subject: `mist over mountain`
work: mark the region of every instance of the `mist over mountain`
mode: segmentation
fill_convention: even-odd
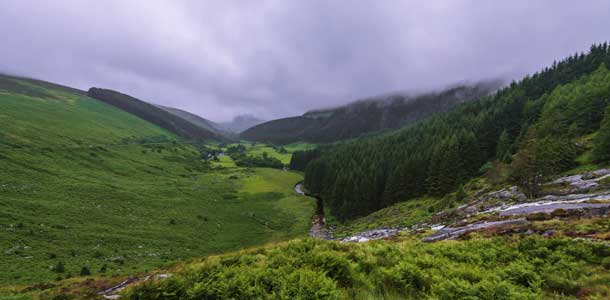
[[[245,114],[243,115],[239,115],[233,118],[233,120],[229,122],[224,122],[218,123],[219,127],[225,130],[230,132],[239,133],[247,129],[262,123],[266,121],[261,119],[260,119],[250,114]]]
[[[529,0],[499,1],[451,0],[427,1],[308,1],[26,0],[3,0],[0,9],[0,300],[130,299],[134,300],[259,299],[290,300],[418,300],[422,299],[531,300],[610,300],[610,43],[610,1]]]
[[[190,122],[196,125],[228,139],[237,139],[237,134],[232,131],[224,129],[221,125],[217,123],[190,112],[183,110],[175,108],[163,106],[158,105],[158,107],[174,115]]]
[[[240,135],[243,139],[262,142],[285,144],[299,141],[321,143],[325,143],[357,137],[368,133],[399,128],[415,122],[434,113],[446,111],[455,105],[467,101],[478,99],[491,93],[501,86],[501,80],[492,80],[468,85],[456,85],[444,90],[417,94],[399,93],[393,93],[367,98],[353,102],[347,105],[333,108],[309,111],[301,116],[273,120],[253,127],[245,131]]]

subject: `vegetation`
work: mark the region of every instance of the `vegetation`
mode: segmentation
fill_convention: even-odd
[[[221,125],[189,112],[179,109],[169,107],[161,106],[157,106],[160,108],[178,117],[198,126],[207,130],[213,133],[218,137],[222,137],[228,140],[238,140],[237,134],[233,132],[224,129]]]
[[[0,180],[0,247],[2,251],[0,284],[32,284],[79,276],[84,266],[94,276],[110,276],[136,273],[161,267],[191,257],[223,252],[306,235],[315,203],[309,198],[295,195],[293,186],[303,178],[301,174],[271,169],[237,167],[228,156],[221,157],[219,162],[203,161],[198,146],[183,142],[175,135],[128,113],[69,89],[11,77],[1,77],[3,82],[0,88]]]
[[[227,153],[235,162],[237,166],[244,167],[261,167],[281,169],[285,166],[279,159],[269,156],[268,152],[262,152],[262,156],[258,156],[250,155],[246,154],[246,146],[239,144],[241,145],[233,146],[227,148]]]
[[[177,114],[171,113],[161,108],[124,94],[111,90],[96,88],[92,88],[86,93],[89,97],[97,99],[141,118],[159,126],[181,137],[188,139],[204,140],[209,139],[220,139],[221,137],[210,129],[187,120]]]
[[[449,89],[436,93],[430,93],[417,96],[398,95],[382,96],[355,102],[348,105],[328,110],[308,112],[302,116],[286,118],[267,122],[253,127],[241,133],[241,139],[277,144],[285,144],[300,141],[315,143],[326,143],[353,138],[379,131],[396,129],[416,122],[435,113],[448,110],[461,102],[478,98],[491,92],[498,87],[498,83],[481,83],[471,86],[461,86]]]
[[[364,215],[398,202],[427,195],[441,196],[454,190],[469,179],[478,175],[482,166],[488,162],[497,159],[507,162],[509,153],[517,152],[513,164],[515,182],[529,190],[530,194],[534,195],[538,184],[543,178],[574,166],[574,161],[583,150],[577,143],[584,136],[599,130],[605,109],[610,101],[610,75],[606,67],[610,62],[610,52],[607,44],[593,46],[588,54],[577,54],[501,90],[495,94],[477,101],[467,102],[446,113],[438,114],[431,118],[393,133],[346,142],[322,149],[320,157],[307,164],[305,184],[309,191],[322,197],[333,215],[342,221]]]
[[[608,106],[606,110],[605,116],[600,129],[594,141],[594,145],[592,154],[594,162],[603,163],[610,163],[610,106]]]
[[[574,299],[585,296],[589,299],[601,299],[610,296],[610,289],[607,284],[610,276],[604,266],[610,249],[604,245],[586,242],[574,242],[568,239],[545,239],[532,236],[524,238],[473,239],[468,241],[427,244],[409,239],[398,242],[376,242],[360,244],[343,244],[313,240],[298,240],[274,246],[207,258],[200,262],[189,265],[176,275],[162,282],[145,284],[132,289],[128,294],[128,299],[369,299]]]
[[[294,170],[305,171],[306,168],[309,162],[319,157],[320,153],[319,149],[314,149],[310,150],[302,150],[294,152],[289,165],[290,169]]]

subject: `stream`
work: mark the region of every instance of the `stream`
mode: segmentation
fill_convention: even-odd
[[[316,211],[312,219],[312,225],[310,231],[310,236],[317,238],[328,240],[333,240],[333,235],[332,231],[327,228],[324,215],[324,210],[323,203],[322,199],[316,196],[306,193],[303,189],[303,183],[299,181],[294,188],[296,193],[300,195],[311,197],[316,199]]]

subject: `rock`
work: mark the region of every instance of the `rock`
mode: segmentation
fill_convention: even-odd
[[[492,228],[529,224],[529,222],[524,218],[520,218],[518,219],[514,219],[501,221],[487,222],[482,222],[471,224],[465,226],[459,227],[446,227],[431,235],[423,239],[422,241],[427,242],[432,242],[447,239],[453,239],[458,237],[469,232],[485,229]]]
[[[432,230],[440,230],[444,228],[446,226],[442,224],[436,224],[434,225],[433,225],[429,228]]]
[[[569,185],[572,189],[565,190],[564,192],[569,193],[573,193],[586,191],[594,189],[599,187],[599,181],[605,178],[610,176],[610,169],[600,169],[598,170],[570,176],[562,177],[555,180],[546,185]]]
[[[361,232],[353,236],[347,237],[341,240],[341,242],[366,242],[372,240],[376,240],[385,238],[397,235],[401,231],[405,229],[401,228],[390,228],[388,229],[377,229]]]
[[[545,231],[542,235],[544,237],[550,237],[554,235],[555,235],[555,230],[549,230]]]

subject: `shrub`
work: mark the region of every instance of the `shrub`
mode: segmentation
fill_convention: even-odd
[[[307,269],[299,269],[289,275],[282,283],[279,298],[289,300],[308,300],[312,299],[323,300],[338,300],[343,298],[335,283],[323,274]]]
[[[58,273],[63,273],[65,270],[65,266],[63,262],[59,262],[51,268],[52,271]]]
[[[402,262],[392,268],[386,269],[382,271],[384,278],[384,286],[388,289],[396,291],[405,294],[415,295],[421,292],[428,290],[430,286],[430,280],[416,265],[406,262]]]
[[[538,290],[541,285],[541,279],[539,275],[535,271],[534,266],[527,262],[523,261],[516,261],[511,263],[504,269],[502,273],[502,277],[512,283],[520,285],[531,289]]]
[[[315,268],[320,270],[327,274],[327,276],[333,279],[337,282],[339,286],[346,287],[350,287],[354,284],[353,272],[353,268],[349,261],[344,257],[332,252],[322,252],[316,254],[313,258],[312,264]]]
[[[83,266],[80,271],[80,276],[87,276],[91,275],[91,272],[89,268],[85,266]]]

